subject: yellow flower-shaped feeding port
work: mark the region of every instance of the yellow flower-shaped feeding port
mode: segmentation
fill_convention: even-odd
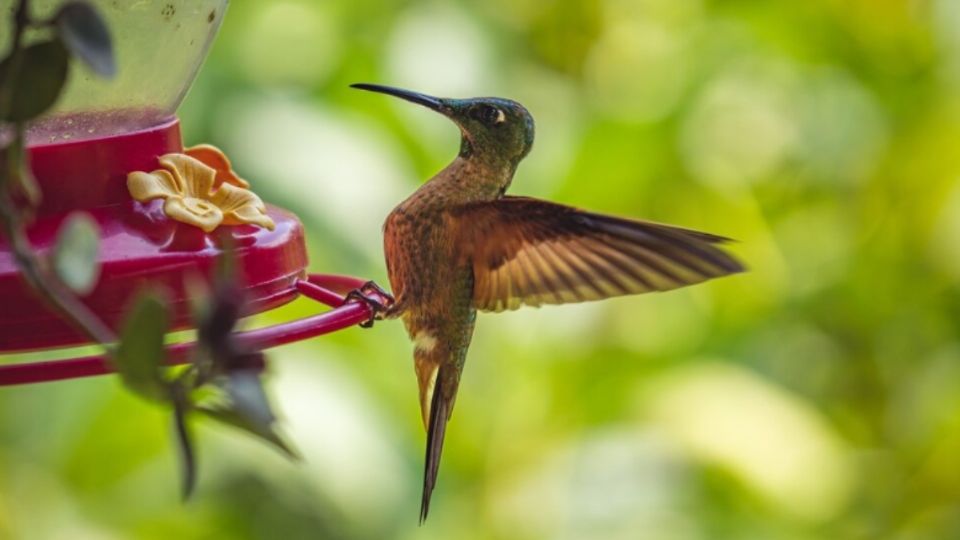
[[[163,212],[172,219],[195,226],[209,233],[221,225],[250,224],[273,230],[276,224],[266,213],[265,205],[259,197],[248,189],[249,184],[233,172],[229,161],[219,149],[210,145],[200,145],[186,149],[181,153],[166,154],[158,159],[162,168],[149,173],[138,171],[129,173],[127,179],[128,190],[135,200],[145,202],[156,199],[164,199]]]

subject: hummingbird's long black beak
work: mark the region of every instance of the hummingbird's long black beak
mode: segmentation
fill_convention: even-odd
[[[426,107],[432,110],[444,113],[447,108],[441,99],[412,91],[382,85],[362,83],[350,84],[350,87],[363,90],[391,95]]]

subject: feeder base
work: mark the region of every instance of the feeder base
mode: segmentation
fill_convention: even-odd
[[[190,321],[187,281],[193,279],[209,280],[224,242],[230,242],[236,250],[238,273],[247,294],[245,315],[268,310],[296,298],[296,281],[304,277],[307,264],[303,227],[294,215],[282,209],[268,206],[268,214],[277,226],[271,231],[251,225],[222,226],[208,234],[196,227],[170,219],[163,213],[163,200],[140,203],[132,199],[126,178],[131,171],[151,171],[159,167],[158,157],[184,151],[177,119],[172,117],[155,126],[115,135],[37,145],[29,148],[31,168],[44,197],[27,232],[30,242],[42,254],[51,251],[62,223],[71,212],[83,211],[92,216],[101,229],[99,255],[101,274],[95,290],[80,299],[107,324],[117,330],[130,303],[142,288],[164,288],[172,307],[172,328],[186,328]],[[0,236],[0,353],[84,344],[86,339],[39,299],[20,276],[6,239]]]
[[[290,213],[277,207],[268,207],[268,213],[277,225],[273,231],[247,225],[224,227],[209,235],[195,227],[170,220],[163,214],[161,200],[144,205],[131,201],[123,205],[85,210],[95,219],[101,230],[100,260],[101,274],[95,290],[80,299],[109,326],[117,330],[133,297],[142,289],[162,289],[171,303],[173,328],[186,328],[190,323],[189,279],[209,282],[224,242],[232,242],[237,258],[237,270],[247,296],[245,315],[261,312],[289,302],[297,296],[296,282],[305,277],[307,262],[302,224]],[[0,238],[0,351],[8,352],[85,344],[86,339],[36,297],[19,274],[8,246]],[[29,239],[40,253],[48,252],[55,242],[56,234],[67,213],[40,218],[29,230]]]

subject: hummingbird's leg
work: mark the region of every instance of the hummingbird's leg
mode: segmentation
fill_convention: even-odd
[[[395,303],[392,296],[373,281],[368,281],[359,288],[351,291],[344,297],[348,301],[353,300],[365,303],[370,309],[372,314],[369,320],[360,323],[360,327],[369,328],[373,326],[374,321],[383,319],[386,313],[387,315]]]

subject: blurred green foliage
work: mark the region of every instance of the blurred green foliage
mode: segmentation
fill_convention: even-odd
[[[349,331],[271,352],[269,389],[305,462],[295,465],[267,447],[220,426],[197,425],[202,475],[196,500],[180,505],[167,416],[123,391],[111,377],[0,391],[0,538],[352,538],[947,539],[960,537],[960,251],[960,7],[955,0],[764,1],[652,0],[433,2],[238,0],[232,4],[208,59],[180,112],[187,142],[219,144],[264,199],[296,211],[308,228],[312,270],[369,276],[386,283],[379,228],[389,209],[452,158],[458,146],[457,130],[445,119],[412,105],[347,89],[351,82],[380,82],[446,96],[499,95],[524,102],[538,121],[538,139],[511,190],[601,211],[674,223],[732,236],[751,273],[671,293],[480,317],[447,443],[432,515],[424,528],[416,527],[423,443],[409,344],[399,323]],[[314,305],[298,302],[253,321],[258,325],[312,313]]]

